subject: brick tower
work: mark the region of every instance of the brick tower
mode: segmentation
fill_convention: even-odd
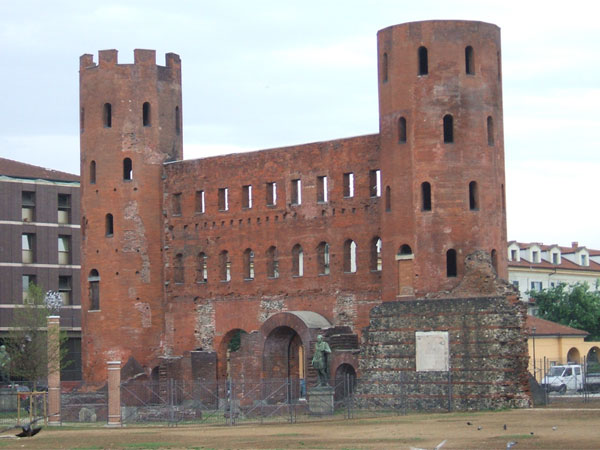
[[[153,366],[162,351],[161,346],[164,323],[164,281],[162,259],[163,225],[162,173],[164,161],[182,159],[181,106],[181,66],[178,54],[166,54],[166,66],[156,66],[154,50],[135,50],[133,64],[118,64],[116,50],[99,51],[99,61],[96,65],[91,54],[80,57],[81,196],[82,232],[82,357],[84,380],[92,385],[106,381],[106,362],[112,360],[126,362],[131,355],[144,366]]]
[[[384,300],[423,295],[427,293],[452,289],[462,279],[465,257],[476,250],[484,250],[489,253],[500,277],[506,279],[506,217],[504,195],[504,164],[500,45],[500,29],[493,24],[465,21],[427,21],[402,24],[381,30],[378,35],[380,138],[382,177],[382,193],[385,204],[381,221],[384,255],[382,294]]]

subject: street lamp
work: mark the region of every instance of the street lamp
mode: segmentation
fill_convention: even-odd
[[[534,377],[536,380],[537,381],[536,362],[535,343],[535,339],[536,327],[532,327],[531,332],[532,330],[532,334],[533,356],[533,363]]]

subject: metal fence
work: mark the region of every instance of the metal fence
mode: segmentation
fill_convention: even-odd
[[[0,429],[6,429],[33,422],[45,421],[47,414],[47,391],[38,390],[32,383],[23,382],[15,382],[0,388]]]

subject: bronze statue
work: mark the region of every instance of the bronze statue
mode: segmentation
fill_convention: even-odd
[[[318,387],[325,386],[329,386],[329,358],[328,354],[332,352],[327,342],[324,341],[322,335],[318,335],[313,358],[312,361],[312,366],[317,370],[318,374]]]

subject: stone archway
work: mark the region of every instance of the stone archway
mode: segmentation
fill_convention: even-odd
[[[344,363],[339,365],[335,371],[335,400],[337,401],[342,400],[354,391],[355,386],[356,382],[356,373],[355,369],[352,365],[347,363]]]
[[[580,362],[580,353],[578,349],[574,347],[568,351],[567,356],[567,362],[570,363],[574,363],[579,364]]]
[[[587,356],[587,362],[590,364],[596,364],[600,363],[600,348],[595,346],[588,351]]]

